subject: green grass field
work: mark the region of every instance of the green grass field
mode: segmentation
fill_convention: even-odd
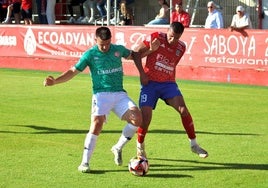
[[[43,87],[42,83],[45,77],[50,74],[55,76],[60,74],[37,71],[28,71],[5,69],[0,69],[0,81],[1,85],[0,102],[0,187],[68,187],[125,188],[139,188],[146,187],[151,188],[206,187],[222,187],[226,188],[243,187],[268,187],[268,99],[268,88],[266,87],[225,84],[199,82],[195,81],[177,81],[183,93],[188,107],[192,114],[195,124],[198,142],[208,151],[210,156],[206,159],[201,159],[190,151],[189,143],[177,113],[160,101],[154,115],[146,141],[146,146],[150,169],[148,175],[144,177],[135,177],[128,172],[127,166],[128,160],[136,154],[135,138],[124,148],[123,156],[124,164],[120,167],[114,165],[113,156],[110,149],[120,136],[124,123],[111,114],[98,141],[91,163],[91,174],[78,173],[77,168],[81,160],[84,139],[89,127],[89,117],[91,101],[91,81],[88,75],[80,74],[70,82],[52,87]],[[139,79],[135,77],[125,77],[125,88],[133,99],[138,103],[139,87]]]

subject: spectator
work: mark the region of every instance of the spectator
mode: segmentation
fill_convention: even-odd
[[[11,24],[12,22],[11,18],[12,14],[12,11],[14,16],[15,22],[15,24],[20,24],[21,16],[20,12],[21,6],[21,0],[13,0],[10,5],[9,5],[7,9],[7,13],[6,18],[4,22],[1,23],[6,24]]]
[[[81,20],[81,23],[86,24],[93,24],[95,21],[95,16],[96,2],[99,0],[86,0],[83,4],[83,8],[85,17]]]
[[[208,15],[205,22],[205,28],[219,29],[224,27],[223,20],[223,18],[221,12],[217,10],[214,2],[213,1],[209,1],[207,5],[208,11]]]
[[[39,24],[48,24],[46,16],[46,5],[47,1],[45,0],[36,0],[37,14],[38,14]]]
[[[4,21],[4,19],[5,19],[7,14],[8,0],[0,0],[0,22]]]
[[[106,0],[97,0],[97,5],[96,6],[99,12],[100,16],[102,20],[100,23],[99,21],[100,25],[102,22],[103,21],[106,20],[107,12],[105,7],[106,5]]]
[[[69,20],[68,19],[68,23],[75,23],[76,21],[78,22],[82,22],[80,21],[84,18],[84,14],[83,3],[86,1],[84,0],[70,0],[67,6],[68,8],[68,10],[71,16]],[[79,6],[80,12],[80,17],[76,20],[74,17],[73,5],[74,6]]]
[[[175,11],[172,12],[171,19],[171,23],[175,22],[179,22],[183,24],[184,27],[189,27],[191,18],[190,17],[189,13],[184,10],[183,8],[182,1],[180,2],[179,3],[175,5]]]
[[[24,24],[27,25],[32,25],[33,21],[32,20],[32,0],[22,0],[21,7],[21,13],[24,20]]]
[[[166,0],[158,0],[159,3],[161,7],[159,11],[159,15],[158,13],[154,20],[150,21],[147,25],[154,25],[169,24],[169,5]]]
[[[237,6],[236,10],[236,14],[234,15],[233,16],[230,28],[231,31],[235,30],[236,31],[241,31],[248,28],[251,29],[252,27],[252,25],[249,15],[245,13],[245,10],[243,6]]]
[[[98,0],[97,3],[97,8],[99,12],[100,16],[100,20],[96,23],[99,24],[107,24],[107,10],[108,6],[107,4],[107,0]],[[116,5],[116,9],[118,8],[121,2],[121,0],[117,0],[116,4],[115,5],[114,0],[110,0],[110,12],[112,12],[112,6],[114,6],[114,10]],[[117,21],[118,24],[118,20],[116,20],[116,12],[113,12],[113,17],[110,21],[111,24],[116,24],[115,22]],[[129,0],[132,1],[134,0]],[[128,4],[128,1],[127,2]]]
[[[133,25],[134,16],[133,13],[133,8],[130,6],[128,6],[134,2],[133,0],[122,0],[120,4],[120,9],[122,16],[121,22],[118,24],[123,25]]]
[[[117,0],[117,4],[114,3],[114,0],[111,0],[111,6],[113,6],[113,13],[111,13],[111,14],[113,18],[110,20],[111,24],[116,25],[116,24],[123,25],[132,25],[133,23],[134,16],[133,3],[136,1],[134,0]],[[116,8],[116,10],[119,10],[115,12],[114,12]],[[107,4],[107,1],[106,2]]]
[[[56,0],[47,0],[46,13],[47,20],[48,24],[55,24],[56,19],[55,12]]]

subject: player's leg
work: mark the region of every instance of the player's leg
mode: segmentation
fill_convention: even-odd
[[[141,107],[141,108],[143,120],[142,126],[138,128],[137,133],[137,156],[142,156],[147,157],[145,150],[145,138],[148,131],[149,126],[152,118],[152,114],[153,108],[149,106],[145,106]]]
[[[112,107],[112,102],[106,99],[113,99],[107,95],[109,95],[110,94],[102,93],[97,93],[92,96],[91,118],[91,124],[90,129],[87,135],[86,136],[84,143],[83,155],[82,156],[82,161],[79,167],[78,166],[78,170],[84,173],[88,173],[90,170],[90,160],[94,150],[96,143],[98,137],[101,132],[103,125],[106,120],[106,117],[109,113]]]
[[[170,105],[177,111],[179,112],[183,126],[187,134],[189,139],[192,152],[193,152],[199,155],[200,157],[205,158],[209,155],[208,154],[207,151],[200,147],[197,143],[196,138],[195,129],[192,117],[185,104],[185,102],[183,97],[181,94],[169,99],[166,99],[166,102]]]
[[[88,173],[90,170],[90,160],[93,153],[94,149],[95,148],[97,139],[102,129],[104,121],[105,121],[105,115],[101,115],[103,116],[92,116],[92,120],[90,128],[90,130],[87,134],[84,143],[84,148],[83,152],[81,165],[78,168],[78,170],[84,173]]]
[[[114,161],[116,165],[122,165],[123,162],[122,157],[122,150],[125,145],[130,141],[135,134],[137,130],[138,126],[140,126],[142,122],[141,112],[140,111],[134,102],[127,96],[125,92],[122,92],[121,94],[117,96],[118,102],[114,109],[114,111],[117,115],[121,119],[126,121],[127,123],[123,130],[121,135],[118,141],[111,149],[114,155]]]
[[[142,114],[143,122],[142,120],[142,125],[138,128],[137,133],[137,156],[141,156],[148,157],[146,156],[145,147],[145,137],[147,133],[152,117],[152,112],[156,105],[158,100],[158,96],[157,92],[159,84],[158,84],[154,82],[149,82],[149,84],[145,85],[142,86],[140,94],[139,104]]]
[[[137,108],[135,109],[129,109],[124,115],[127,122],[127,123],[123,130],[122,129],[122,133],[118,141],[111,149],[114,155],[114,160],[115,164],[120,166],[123,162],[122,157],[122,150],[125,145],[130,141],[135,134],[137,130],[138,127],[137,127],[135,122],[131,121],[128,120],[131,119],[131,116],[136,116],[132,114],[137,114],[137,113],[140,110]],[[142,115],[137,115],[140,116]],[[136,112],[134,111],[138,111]]]

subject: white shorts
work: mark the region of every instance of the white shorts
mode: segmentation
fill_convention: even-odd
[[[95,116],[104,115],[105,115],[107,119],[108,114],[109,116],[110,111],[112,111],[121,119],[122,117],[128,109],[132,107],[136,107],[136,105],[128,96],[126,92],[99,92],[101,93],[93,94],[92,99],[91,115]]]

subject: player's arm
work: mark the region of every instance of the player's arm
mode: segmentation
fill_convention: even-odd
[[[137,47],[136,51],[140,52],[141,54],[141,58],[145,57],[152,53],[158,49],[160,45],[160,41],[156,38],[152,41],[150,41],[149,46],[147,46],[143,43],[142,43]]]
[[[131,53],[132,59],[133,59],[136,66],[139,72],[140,76],[140,81],[142,85],[147,85],[149,80],[148,79],[147,75],[145,73],[142,65],[141,54],[142,53],[138,52],[132,51]]]
[[[144,85],[148,84],[148,80],[147,76],[144,71],[141,58],[141,53],[139,52],[131,51],[130,55],[125,59],[129,59],[128,60],[130,59],[134,61],[135,65],[139,72],[140,76],[140,81],[142,85]]]
[[[141,54],[139,52],[131,51],[131,53],[130,58],[133,59],[134,62],[140,74],[144,74],[144,72],[141,59]]]
[[[44,86],[52,86],[56,84],[63,83],[68,81],[78,74],[79,73],[81,72],[79,71],[74,67],[71,67],[70,69],[64,72],[59,76],[56,78],[55,78],[52,76],[48,76],[44,81]]]

